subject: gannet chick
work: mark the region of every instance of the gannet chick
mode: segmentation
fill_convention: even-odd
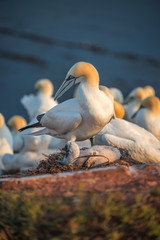
[[[116,88],[110,88],[110,90],[114,97],[114,100],[122,104],[124,100],[123,94],[122,93],[120,89]]]
[[[27,124],[26,120],[21,116],[17,115],[16,115],[12,117],[8,120],[7,124],[9,127],[12,135],[13,141],[13,150],[14,152],[18,152],[23,148],[24,142],[23,136],[18,132],[18,128],[19,129]]]
[[[57,101],[55,101],[52,97],[54,91],[54,87],[52,83],[49,79],[41,79],[37,81],[35,85],[35,89],[37,90],[37,94],[36,95],[32,94],[28,95],[24,95],[21,100],[20,100],[23,106],[26,110],[29,116],[30,121],[31,120],[36,116],[41,113],[45,112],[52,108],[53,106],[57,105]]]
[[[140,108],[139,109],[132,117],[132,121],[140,126],[144,128],[150,132],[156,137],[160,140],[160,101],[158,97],[154,96],[150,97],[149,97],[144,100],[143,101]]]
[[[2,159],[3,164],[4,166],[4,170],[7,171],[24,171],[29,169],[32,168],[32,169],[37,167],[40,162],[40,161],[44,159],[44,156],[41,154],[40,154],[33,152],[24,152],[26,153],[9,154],[5,154]]]
[[[74,142],[68,142],[65,147],[66,153],[63,160],[63,163],[71,163],[80,166],[86,165],[87,167],[96,166],[100,164],[107,163],[115,161],[119,159],[121,155],[118,149],[108,146],[95,146],[88,149],[83,150],[83,148],[80,152],[78,145]]]
[[[4,166],[2,162],[2,158],[4,154],[9,153],[13,153],[13,143],[12,136],[7,126],[6,126],[4,117],[0,112],[0,169],[4,169]]]
[[[131,157],[134,159],[144,163],[160,162],[160,143],[156,137],[151,134],[151,133],[137,125],[133,123],[126,121],[123,119],[115,118],[117,119],[112,119],[111,122],[106,125],[95,137],[95,144],[104,145],[111,145],[127,150]]]
[[[89,63],[83,62],[78,62],[71,68],[67,74],[66,78],[57,92],[54,99],[57,99],[61,96],[71,87],[75,84],[80,83],[77,94],[77,98],[70,99],[61,103],[50,110],[44,114],[37,116],[38,122],[34,124],[20,129],[21,132],[28,128],[39,127],[45,127],[44,129],[36,132],[35,135],[47,134],[55,137],[65,139],[68,141],[82,141],[90,138],[96,134],[109,122],[112,117],[114,113],[114,109],[112,101],[110,99],[103,91],[99,90],[99,75],[97,71],[94,66]]]

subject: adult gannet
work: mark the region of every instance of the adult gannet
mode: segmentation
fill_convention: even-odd
[[[100,84],[99,89],[105,93],[106,93],[106,95],[110,98],[114,105],[114,107],[115,117],[119,118],[123,118],[125,114],[125,112],[124,108],[120,102],[116,101],[112,92],[111,89],[110,89],[103,85],[101,85]]]
[[[18,132],[18,128],[19,129],[27,124],[26,120],[21,116],[17,115],[12,116],[8,121],[7,124],[9,126],[13,139],[13,150],[14,152],[18,152],[23,148],[24,142],[23,136]]]
[[[89,63],[83,62],[79,62],[73,65],[67,74],[65,79],[61,86],[55,95],[54,99],[57,99],[61,96],[71,87],[75,84],[80,83],[77,94],[77,98],[70,99],[61,103],[50,110],[44,114],[37,116],[38,122],[34,124],[20,129],[22,131],[28,128],[37,127],[46,127],[43,129],[33,134],[37,135],[46,134],[71,141],[80,141],[85,140],[90,138],[99,132],[112,118],[114,113],[114,109],[112,101],[110,99],[103,91],[99,90],[99,75],[95,67]]]
[[[143,88],[145,89],[147,93],[147,97],[151,96],[155,96],[155,90],[152,86],[148,85],[147,85]]]
[[[41,113],[45,112],[52,108],[53,106],[57,105],[57,101],[55,101],[52,97],[54,91],[54,87],[52,83],[49,79],[41,79],[37,81],[35,85],[35,89],[37,90],[37,94],[24,95],[21,100],[20,100],[24,108],[26,109],[29,116],[30,121],[31,120],[36,116]]]
[[[110,88],[110,90],[114,97],[114,100],[122,104],[124,100],[123,94],[122,93],[120,89],[116,88]]]
[[[158,97],[154,96],[150,97],[149,97],[144,100],[143,101],[140,108],[132,117],[132,121],[142,127],[149,131],[160,140],[160,100]]]
[[[63,163],[71,163],[80,166],[86,165],[87,167],[96,166],[100,164],[106,163],[113,162],[119,159],[120,159],[121,155],[119,150],[113,147],[109,146],[94,146],[88,149],[85,149],[79,150],[79,148],[75,142],[68,142],[65,147],[66,152],[63,159]]]
[[[10,131],[5,122],[5,119],[3,115],[2,114],[1,112],[0,114],[0,139],[5,138],[6,138],[7,141],[11,147],[12,149],[13,147],[13,142],[12,135]]]
[[[24,171],[29,169],[30,168],[36,168],[40,162],[41,161],[44,159],[44,156],[41,154],[34,152],[26,152],[22,153],[17,153],[13,154],[9,153],[3,155],[2,160],[2,162],[4,166],[4,170],[7,171]]]
[[[148,131],[133,123],[126,121],[123,119],[115,118],[117,119],[112,119],[95,137],[95,144],[103,145],[102,144],[108,145],[112,145],[116,146],[120,148],[126,149],[132,158],[141,162],[145,163],[160,162],[160,143],[158,139]]]
[[[133,89],[126,99],[124,101],[125,116],[125,120],[126,119],[130,121],[132,121],[132,117],[134,114],[139,108],[141,104],[142,100],[146,98],[146,92],[143,88],[139,87],[134,89]]]
[[[9,153],[13,153],[13,143],[12,136],[7,126],[6,126],[4,117],[0,112],[0,169],[4,169],[3,163],[2,162],[2,158],[4,154]]]
[[[132,90],[129,94],[125,99],[124,101],[125,115],[125,119],[132,121],[132,117],[134,114],[140,107],[142,101],[146,98],[150,96],[154,96],[155,94],[155,90],[150,86],[145,86],[144,88],[142,87],[138,87]]]

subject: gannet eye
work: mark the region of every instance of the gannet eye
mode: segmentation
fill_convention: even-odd
[[[73,75],[69,75],[69,77],[65,80],[68,81],[75,78]]]

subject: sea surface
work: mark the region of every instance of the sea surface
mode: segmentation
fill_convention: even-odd
[[[151,85],[156,89],[156,93],[160,98],[160,1],[153,0],[137,1],[101,0],[97,1],[83,0],[78,1],[72,0],[44,0],[34,0],[23,1],[17,0],[11,1],[8,0],[4,1],[0,1],[0,112],[2,112],[7,120],[12,116],[16,114],[24,116],[28,120],[26,112],[20,102],[23,95],[31,93],[34,89],[34,85],[37,80],[41,78],[48,78],[52,80],[56,91],[64,79],[67,72],[72,65],[79,61],[86,61],[92,63],[98,70],[100,77],[100,83],[110,87],[116,87],[120,88],[125,96],[135,87],[140,86]],[[60,102],[72,97],[74,89],[73,88],[58,100]]]

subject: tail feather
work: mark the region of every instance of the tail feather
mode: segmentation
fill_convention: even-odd
[[[34,128],[34,127],[38,128],[39,127],[44,127],[38,122],[35,123],[30,125],[28,125],[19,129],[18,131],[21,132],[29,128]]]

